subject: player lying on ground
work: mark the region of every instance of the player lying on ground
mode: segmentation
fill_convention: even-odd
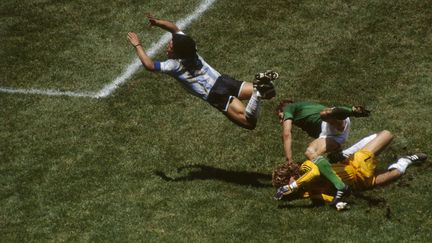
[[[375,174],[375,170],[377,163],[376,156],[392,141],[393,137],[389,131],[384,131],[366,138],[368,142],[364,145],[365,141],[361,141],[357,144],[345,151],[346,153],[355,152],[345,160],[331,165],[343,182],[349,185],[352,190],[359,191],[368,189],[391,182],[400,177],[404,174],[408,166],[413,163],[425,161],[427,158],[426,154],[420,153],[402,157],[388,167],[388,171],[379,174]],[[278,188],[275,198],[280,199],[285,196],[289,200],[308,198],[315,202],[329,202],[333,201],[333,189],[326,180],[322,180],[317,166],[309,160],[307,160],[299,166],[294,163],[286,164],[278,167],[273,173],[273,177],[272,181],[273,185]]]
[[[173,77],[181,83],[184,88],[194,95],[204,100],[225,114],[234,123],[244,128],[251,129],[255,128],[260,108],[260,103],[261,99],[272,99],[276,94],[273,83],[273,81],[279,77],[276,72],[270,71],[256,74],[253,83],[249,82],[239,81],[227,75],[221,74],[208,64],[197,52],[195,41],[184,33],[172,22],[148,16],[148,19],[151,26],[156,26],[172,33],[172,39],[168,44],[166,49],[168,60],[164,61],[153,61],[145,52],[136,33],[132,32],[128,32],[128,38],[130,42],[135,48],[137,54],[146,70],[165,73]],[[250,99],[246,106],[240,101]]]
[[[340,180],[332,169],[329,162],[325,157],[321,156],[325,153],[339,150],[348,137],[351,123],[349,116],[362,117],[369,116],[370,112],[361,106],[339,106],[330,108],[318,103],[304,101],[302,102],[294,102],[290,99],[284,99],[279,104],[277,108],[277,114],[280,120],[282,127],[282,136],[285,156],[287,163],[294,163],[293,159],[291,146],[292,142],[292,131],[293,126],[298,126],[310,136],[315,139],[309,145],[305,153],[306,158],[317,165],[321,174],[331,182],[337,190],[335,200],[332,204],[336,204],[348,189],[344,182]]]

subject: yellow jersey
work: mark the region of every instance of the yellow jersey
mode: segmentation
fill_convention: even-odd
[[[341,180],[350,186],[354,190],[363,190],[374,186],[376,177],[374,174],[377,162],[374,154],[367,150],[364,149],[357,152],[346,161],[332,164],[333,169]],[[335,189],[330,182],[320,177],[320,173],[318,168],[311,160],[307,160],[301,164],[300,168],[301,176],[296,181],[299,190],[297,196],[304,198],[309,198],[313,200],[321,200],[329,202],[333,200],[333,196],[335,192]]]

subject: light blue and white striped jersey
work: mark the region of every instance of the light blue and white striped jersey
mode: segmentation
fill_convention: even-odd
[[[204,100],[207,100],[210,91],[217,79],[221,74],[204,61],[204,60],[201,56],[197,56],[203,65],[200,70],[196,70],[194,73],[190,73],[182,64],[180,59],[169,59],[163,62],[157,61],[154,62],[155,70],[161,72],[165,73],[173,77],[179,81],[183,86],[187,90],[194,95]]]

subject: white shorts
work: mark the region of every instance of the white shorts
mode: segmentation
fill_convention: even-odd
[[[321,126],[321,132],[319,136],[319,138],[330,138],[336,141],[337,143],[342,144],[347,140],[349,134],[350,126],[350,120],[351,119],[347,118],[343,121],[345,122],[345,126],[343,132],[339,131],[328,123],[324,121],[322,121]]]

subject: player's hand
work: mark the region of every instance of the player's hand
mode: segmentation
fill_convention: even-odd
[[[276,193],[274,197],[274,199],[279,200],[280,200],[284,197],[282,196],[288,195],[294,192],[294,190],[288,185],[284,185],[286,186],[282,186],[278,188]]]
[[[140,45],[140,41],[136,33],[133,32],[129,32],[128,35],[128,39],[132,45],[136,47],[136,46]]]
[[[352,107],[353,115],[356,117],[366,117],[370,116],[370,114],[371,112],[364,107],[362,106],[354,106]]]
[[[149,25],[152,26],[156,26],[157,24],[157,18],[156,18],[152,15],[151,14],[147,14],[147,16],[146,16],[149,22]]]

